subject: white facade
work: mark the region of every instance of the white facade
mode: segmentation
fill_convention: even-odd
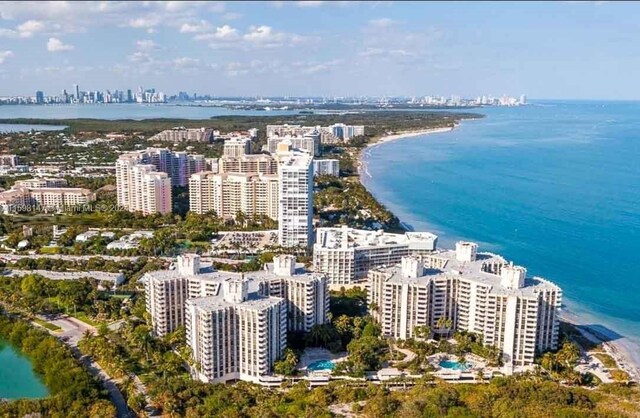
[[[297,246],[308,247],[313,244],[313,173],[312,156],[303,152],[291,151],[288,144],[289,151],[280,152],[285,144],[281,144],[278,154],[279,168],[279,206],[278,219],[279,245],[286,247],[293,247]]]
[[[323,175],[339,176],[339,160],[335,159],[314,159],[313,163],[314,167],[314,176]]]
[[[437,236],[426,232],[409,232],[402,234],[387,233],[380,231],[359,230],[344,226],[335,228],[318,228],[316,232],[317,237],[313,248],[314,270],[327,274],[330,284],[334,285],[351,283],[364,280],[370,269],[381,266],[389,266],[399,263],[403,256],[427,254],[436,250]]]
[[[80,188],[72,188],[52,187],[36,188],[14,185],[14,187],[6,191],[0,192],[0,208],[2,212],[8,213],[18,211],[31,211],[35,206],[46,210],[61,210],[72,207],[89,203],[95,201],[95,194],[88,189]],[[30,184],[27,180],[25,183]]]
[[[452,321],[452,330],[473,332],[483,336],[483,344],[496,346],[502,351],[506,372],[512,372],[514,368],[533,364],[536,353],[556,349],[558,344],[559,311],[562,297],[561,288],[541,278],[526,278],[526,269],[507,263],[502,257],[484,253],[482,258],[471,261],[458,261],[469,257],[469,249],[462,245],[455,251],[445,251],[416,258],[404,257],[398,266],[373,269],[368,277],[369,303],[376,308],[372,314],[380,321],[384,335],[400,339],[413,338],[416,325],[427,325],[435,332],[442,332],[437,327],[439,318]]]
[[[210,128],[192,128],[188,129],[183,127],[177,127],[172,129],[163,131],[147,139],[150,141],[159,141],[182,142],[186,141],[193,142],[212,142],[214,139],[214,131]]]
[[[147,273],[141,280],[145,287],[146,309],[150,313],[154,334],[163,336],[186,324],[187,342],[193,351],[195,360],[199,364],[198,377],[206,382],[222,382],[239,379],[259,383],[260,377],[270,373],[272,364],[281,354],[286,345],[286,330],[304,332],[316,325],[326,323],[329,303],[326,278],[321,274],[305,272],[292,256],[279,256],[262,271],[244,273],[216,272],[207,267],[201,266],[199,255],[187,255],[178,257],[175,269]]]

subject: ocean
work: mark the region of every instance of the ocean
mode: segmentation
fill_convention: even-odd
[[[529,273],[549,279],[563,288],[565,314],[578,315],[582,323],[601,326],[640,344],[640,274],[637,266],[640,259],[640,102],[539,101],[523,107],[477,109],[485,118],[465,121],[451,132],[407,138],[371,147],[364,152],[367,174],[362,179],[372,193],[404,222],[416,230],[426,230],[438,233],[440,246],[451,247],[459,238],[478,242],[482,250],[498,253],[528,269]]]

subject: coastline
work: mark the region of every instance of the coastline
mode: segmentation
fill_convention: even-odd
[[[628,373],[632,381],[640,382],[640,351],[637,344],[628,338],[606,328],[591,324],[579,315],[570,311],[560,311],[560,321],[565,322],[573,326],[588,340],[597,344],[602,344],[604,351],[613,357],[620,369]],[[363,186],[368,189],[365,178],[372,178],[367,168],[366,158],[369,150],[374,147],[402,139],[452,131],[460,125],[457,123],[452,126],[439,128],[434,128],[401,132],[395,134],[379,137],[362,149],[357,156],[357,163],[358,179]],[[404,225],[401,219],[399,224]]]
[[[452,126],[415,130],[399,132],[394,134],[378,137],[372,142],[366,145],[359,153],[356,160],[356,167],[360,183],[366,188],[366,184],[363,180],[364,174],[370,178],[371,176],[367,169],[366,157],[366,153],[374,147],[402,139],[438,133],[451,132],[460,125],[456,123]]]

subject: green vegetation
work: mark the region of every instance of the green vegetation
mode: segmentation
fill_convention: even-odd
[[[41,377],[51,394],[49,398],[33,400],[19,400],[12,402],[0,402],[0,416],[6,417],[23,416],[34,414],[49,417],[115,417],[116,413],[115,407],[108,401],[105,393],[101,391],[99,383],[94,379],[87,372],[73,356],[70,350],[54,337],[48,335],[45,331],[34,328],[15,317],[0,316],[0,336],[21,351],[32,362],[35,372]]]
[[[56,325],[40,319],[38,318],[34,318],[33,321],[34,322],[43,327],[51,331],[52,331],[56,332],[61,330],[61,328],[60,327]]]
[[[354,228],[373,229],[383,229],[396,232],[405,232],[398,218],[381,204],[375,198],[355,177],[340,178],[329,176],[317,177],[315,182],[316,190],[314,194],[314,214],[319,217],[321,226],[347,225]]]

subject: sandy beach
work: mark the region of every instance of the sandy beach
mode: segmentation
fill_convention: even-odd
[[[406,131],[377,138],[374,142],[370,143],[362,150],[357,159],[357,169],[362,181],[363,174],[371,178],[371,176],[367,169],[365,158],[367,152],[372,148],[382,144],[402,139],[419,136],[438,133],[449,132],[456,128],[457,125],[445,127],[418,130]]]
[[[561,314],[561,320],[575,326],[585,338],[594,343],[598,344],[602,344],[604,351],[613,357],[620,368],[628,373],[634,381],[640,382],[640,349],[636,343],[628,338],[617,334],[616,332],[603,327],[585,324],[585,322],[580,316],[564,310]]]
[[[634,381],[640,382],[640,347],[633,341],[626,337],[618,335],[617,333],[606,328],[587,324],[588,321],[580,316],[568,311],[563,311],[560,320],[576,325],[584,337],[595,343],[602,344],[605,351],[614,358],[620,368],[628,373]],[[371,178],[371,175],[367,169],[366,157],[368,152],[374,147],[383,144],[401,139],[437,133],[450,132],[458,126],[454,126],[402,132],[381,137],[366,146],[361,152],[357,160],[357,167],[361,183],[366,186],[365,178]]]

